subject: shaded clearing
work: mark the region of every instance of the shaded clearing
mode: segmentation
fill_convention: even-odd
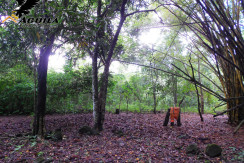
[[[32,162],[39,157],[48,158],[54,162],[62,161],[67,162],[77,162],[81,161],[86,162],[97,162],[101,161],[108,162],[127,162],[147,161],[158,162],[190,162],[203,162],[207,160],[215,162],[224,161],[240,162],[243,158],[244,136],[244,130],[242,127],[236,135],[232,135],[235,128],[227,124],[227,116],[222,116],[214,119],[211,115],[203,115],[204,122],[200,122],[198,114],[182,114],[182,127],[162,126],[166,114],[145,114],[121,113],[120,115],[114,114],[106,114],[106,118],[103,131],[98,135],[93,136],[85,135],[79,135],[79,128],[85,125],[92,126],[92,114],[50,115],[46,116],[46,125],[47,131],[54,130],[58,128],[62,128],[63,140],[58,142],[46,140],[31,140],[29,136],[24,136],[26,133],[31,132],[31,117],[21,116],[0,117],[0,162],[14,162],[18,161],[27,162]],[[204,154],[205,147],[211,143],[219,144],[223,150],[221,157],[211,158]],[[197,155],[187,155],[186,150],[187,146],[193,143],[197,144],[201,152]],[[123,134],[118,135],[114,128]]]

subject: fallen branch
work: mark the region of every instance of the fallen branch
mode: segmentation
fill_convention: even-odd
[[[244,105],[244,103],[241,104],[227,110],[217,114],[212,117],[218,117],[216,116],[222,115],[227,112],[234,110]]]
[[[233,134],[236,134],[237,132],[240,128],[244,122],[244,120],[242,120],[238,126],[236,128]]]

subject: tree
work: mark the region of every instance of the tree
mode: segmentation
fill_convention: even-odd
[[[118,109],[117,106],[116,104],[116,109],[117,111],[117,108],[119,113],[121,108],[121,103],[124,97],[123,96],[123,85],[125,80],[125,76],[120,74],[117,75],[115,75],[113,76],[114,84],[115,84],[114,89],[113,88],[111,92],[111,89],[109,92],[111,93],[108,95],[112,96],[109,98],[114,101],[117,105],[118,104]]]
[[[127,108],[127,114],[129,110],[128,111],[128,106],[130,98],[132,93],[132,89],[129,83],[126,81],[122,86],[122,91],[123,89],[122,93],[126,100]]]
[[[53,29],[55,30],[45,27],[44,26],[44,30],[41,31],[41,36],[39,36],[42,40],[40,44],[41,45],[39,51],[40,51],[38,68],[37,73],[37,83],[38,81],[37,88],[37,105],[34,112],[35,116],[34,115],[33,130],[33,135],[39,135],[43,137],[44,135],[44,129],[45,125],[44,123],[44,119],[46,112],[46,107],[47,85],[46,87],[47,81],[47,77],[48,63],[49,55],[50,55],[52,51],[54,46],[54,42],[57,34],[61,30],[59,28]],[[39,16],[41,12],[45,14],[44,15],[46,18],[48,15],[47,10],[52,5],[48,6],[45,5],[47,5],[46,1],[42,1],[42,6],[39,12]],[[36,30],[35,32],[39,35],[40,35]]]
[[[133,75],[132,77],[131,75],[129,82],[132,88],[132,91],[135,97],[138,100],[139,104],[139,108],[141,114],[143,107],[142,109],[143,101],[146,87],[147,83],[146,85],[144,76],[137,75]]]
[[[112,59],[116,54],[120,53],[120,47],[116,46],[118,41],[119,35],[125,21],[128,17],[141,12],[147,12],[154,11],[157,9],[145,10],[139,10],[137,9],[145,4],[144,1],[132,1],[124,0],[110,1],[103,2],[102,0],[98,0],[96,4],[94,2],[94,6],[96,6],[96,12],[93,11],[94,15],[96,14],[94,23],[93,25],[95,29],[96,33],[92,36],[92,42],[86,46],[86,50],[87,50],[92,59],[92,66],[93,72],[92,70],[93,105],[94,125],[94,129],[99,130],[99,131],[103,130],[103,125],[105,114],[105,110],[107,93],[109,70]],[[102,84],[99,89],[98,73],[99,63],[100,61],[104,67],[103,74],[101,80]],[[111,19],[115,17],[119,17],[119,22],[117,28],[113,34]],[[134,12],[132,5],[137,6]],[[148,6],[144,5],[147,8]]]
[[[54,42],[56,33],[53,33],[47,32],[47,35],[50,35],[50,39],[49,36],[46,40],[46,44],[43,45],[40,49],[40,56],[38,68],[38,84],[37,88],[38,92],[37,99],[37,107],[35,111],[35,116],[33,126],[33,134],[35,135],[39,135],[39,134],[43,136],[44,134],[44,119],[46,108],[46,87],[48,63],[48,59],[53,47]]]
[[[240,20],[243,16],[240,14],[243,9],[243,2],[242,4],[238,1],[232,0],[227,2],[227,3],[222,0],[220,1],[205,0],[203,1],[198,0],[194,3],[195,2],[190,3],[185,1],[178,3],[175,1],[171,1],[173,4],[175,6],[185,13],[188,17],[190,21],[185,21],[180,18],[181,23],[186,24],[194,33],[197,36],[198,40],[193,40],[196,42],[207,50],[211,55],[214,58],[215,64],[214,66],[210,61],[209,66],[213,68],[219,79],[220,80],[225,98],[221,98],[219,99],[227,103],[227,110],[229,118],[229,122],[233,123],[236,122],[241,122],[244,118],[244,103],[243,99],[244,91],[243,81],[244,73],[243,61],[244,61],[242,53],[244,49],[244,41],[240,26]],[[173,11],[172,8],[169,10]],[[202,57],[206,57],[206,55]]]
[[[156,70],[152,70],[151,68],[150,72],[151,80],[152,87],[153,101],[154,105],[153,110],[154,114],[156,114],[156,110],[158,103],[157,92],[159,91],[157,90],[158,84],[158,77],[159,79],[158,71]],[[155,64],[152,66],[155,67]],[[150,65],[152,65],[151,63]]]
[[[36,64],[34,55],[29,55],[34,53],[34,49],[29,47],[34,47],[38,40],[36,34],[33,30],[25,29],[20,25],[17,25],[11,21],[6,21],[3,25],[1,18],[0,27],[1,36],[0,49],[0,65],[1,73],[4,73],[4,71],[11,71],[12,68],[18,68],[19,74],[22,74],[21,70],[25,70],[27,72],[27,76],[25,78],[29,79],[35,70],[35,65],[33,65],[33,61]],[[15,4],[11,1],[6,1],[4,0],[0,3],[4,6],[0,10],[0,17],[6,16],[6,13],[11,13],[13,9]],[[30,88],[35,92],[35,86],[33,87],[33,82],[29,81],[27,82],[21,79],[17,83],[13,82],[15,87],[21,88],[20,92],[24,91],[29,92],[26,88],[27,85],[32,85]],[[34,104],[28,100],[23,100],[24,96],[19,96],[14,99],[20,99],[21,106],[24,108],[23,112],[26,113],[26,111],[31,112],[33,111],[25,108],[31,104],[31,109],[35,103],[35,95],[30,97],[34,99]],[[16,86],[21,83],[21,86]]]
[[[41,54],[39,56],[38,73],[38,83],[37,106],[35,110],[35,113],[33,125],[33,135],[39,135],[44,136],[44,119],[46,108],[46,82],[47,78],[48,60],[50,54],[56,49],[62,45],[56,46],[55,40],[60,31],[65,28],[63,25],[64,21],[66,21],[66,25],[74,25],[66,20],[69,19],[62,14],[65,12],[58,12],[60,6],[63,9],[67,9],[67,2],[69,3],[69,1],[49,1],[44,0],[39,3],[35,8],[35,14],[32,10],[26,18],[32,17],[36,18],[37,17],[43,17],[47,18],[51,12],[55,18],[60,21],[54,25],[54,28],[50,28],[47,26],[42,26],[43,24],[36,25],[35,23],[29,24],[30,28],[25,28],[24,20],[20,22],[19,26],[22,31],[20,32],[26,32],[22,38],[27,48],[31,45],[37,48],[33,51],[37,51]],[[73,19],[74,14],[67,13],[68,17]],[[33,39],[33,37],[28,37],[32,35],[33,33],[36,39]],[[21,48],[21,46],[17,46]],[[70,6],[73,7],[73,5]]]
[[[42,7],[38,13],[39,15],[43,14],[46,17],[48,17],[48,13],[53,13],[54,17],[59,20],[59,21],[54,28],[45,27],[40,30],[42,33],[37,35],[40,35],[40,55],[38,69],[38,85],[37,106],[35,112],[33,127],[33,135],[39,135],[44,136],[44,119],[46,108],[46,92],[47,88],[46,87],[47,77],[48,59],[50,54],[59,48],[64,44],[68,42],[76,45],[78,40],[76,36],[73,35],[85,28],[83,24],[76,23],[84,20],[84,16],[83,11],[77,10],[78,6],[78,2],[72,3],[68,0],[58,1],[47,1],[43,0],[42,3]],[[57,45],[55,44],[55,40],[57,36],[61,36],[61,44]],[[60,11],[60,7],[62,10],[64,11]],[[83,5],[85,2],[80,4]],[[67,34],[67,36],[63,34]]]

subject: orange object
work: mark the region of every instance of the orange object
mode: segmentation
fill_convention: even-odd
[[[174,121],[175,118],[177,120],[179,116],[180,111],[180,107],[170,107],[170,116],[171,122],[175,122]]]

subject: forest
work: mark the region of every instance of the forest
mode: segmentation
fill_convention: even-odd
[[[0,158],[0,162],[33,162],[37,163],[60,162],[138,162],[142,163],[161,162],[244,162],[244,22],[244,0],[24,0],[0,0]]]

